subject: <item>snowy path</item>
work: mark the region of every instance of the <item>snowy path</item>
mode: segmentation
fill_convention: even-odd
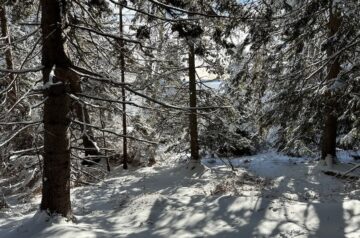
[[[295,164],[273,154],[264,154],[260,156],[244,158],[237,162],[249,171],[272,178],[268,184],[265,180],[258,181],[252,176],[244,176],[245,170],[241,168],[237,175],[218,165],[218,161],[211,164],[212,169],[208,169],[201,174],[193,173],[179,165],[170,168],[166,165],[158,165],[153,168],[142,168],[135,171],[114,171],[110,177],[96,186],[75,188],[72,192],[73,208],[77,220],[77,224],[67,222],[62,219],[44,223],[46,217],[42,214],[31,213],[20,216],[15,214],[16,208],[7,215],[0,212],[0,238],[15,237],[62,237],[66,238],[97,237],[243,237],[337,237],[360,237],[360,211],[359,190],[349,192],[344,183],[334,178],[321,174],[314,163],[304,161]]]

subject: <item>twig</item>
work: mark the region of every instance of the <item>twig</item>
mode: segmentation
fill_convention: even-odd
[[[14,133],[13,134],[11,137],[2,143],[1,142],[0,147],[2,147],[7,144],[20,133],[26,129],[32,126],[36,125],[40,123],[43,123],[41,122],[35,122],[31,124],[28,124]]]
[[[125,137],[129,139],[136,140],[142,142],[148,143],[151,144],[156,145],[159,143],[157,142],[151,141],[143,139],[136,138],[132,136],[129,136],[117,133],[112,130],[107,129],[103,129],[100,127],[89,124],[82,122],[81,122],[77,120],[73,120],[71,121],[77,124],[86,126],[91,127],[97,130],[105,132],[121,137]]]
[[[44,66],[37,66],[39,67],[24,69],[19,70],[13,69],[6,69],[0,68],[0,72],[5,73],[19,74],[23,74],[33,72],[37,72],[42,70],[43,68],[44,70]]]

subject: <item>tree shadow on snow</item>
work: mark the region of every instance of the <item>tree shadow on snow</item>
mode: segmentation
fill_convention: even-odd
[[[353,222],[360,217],[354,210],[356,206],[354,203],[345,209],[345,199],[342,187],[337,179],[318,174],[320,171],[312,171],[315,167],[302,165],[303,177],[292,177],[290,172],[280,178],[275,186],[264,188],[258,196],[249,197],[245,196],[191,196],[185,204],[177,198],[169,197],[158,199],[153,205],[146,223],[146,228],[141,231],[130,234],[126,237],[168,237],[169,233],[176,237],[315,237],[339,237],[356,236],[360,225]],[[346,228],[350,223],[354,224],[352,229]],[[297,165],[291,169],[300,169]]]
[[[212,195],[205,191],[204,186],[208,185],[210,180],[200,171],[194,171],[179,167],[168,168],[160,167],[130,171],[123,171],[97,185],[72,190],[72,194],[74,214],[78,219],[78,223],[68,225],[66,229],[55,228],[42,231],[42,237],[60,237],[68,235],[75,237],[127,237],[131,238],[144,237],[276,237],[313,237],[319,238],[356,236],[359,232],[359,225],[360,213],[355,208],[359,203],[346,202],[341,187],[341,183],[334,178],[318,174],[314,166],[296,165],[289,167],[276,178],[273,184],[259,188],[254,185],[255,193],[247,193],[239,186],[237,195]],[[214,169],[215,176],[219,183],[233,175],[228,171]],[[241,183],[234,183],[236,187],[246,183],[246,176],[232,179],[242,179]]]

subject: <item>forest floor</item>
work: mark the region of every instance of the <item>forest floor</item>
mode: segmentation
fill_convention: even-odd
[[[105,180],[93,186],[77,187],[72,189],[72,206],[76,222],[70,222],[60,218],[49,218],[43,213],[37,212],[40,196],[36,196],[31,203],[21,204],[9,204],[10,208],[0,210],[0,238],[45,237],[80,238],[105,237],[231,237],[308,237],[325,238],[360,237],[360,187],[359,182],[350,181],[329,176],[322,173],[323,166],[313,159],[291,158],[272,152],[267,153],[230,160],[237,171],[233,171],[225,160],[210,158],[202,160],[202,166],[192,170],[187,163],[172,160],[160,161],[152,167],[146,167],[124,171],[120,167],[113,170]],[[343,156],[342,164],[336,166],[346,166],[350,159]]]

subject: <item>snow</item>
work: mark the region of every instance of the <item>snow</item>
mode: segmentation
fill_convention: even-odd
[[[55,75],[54,70],[55,70],[55,66],[54,65],[49,75],[48,81],[40,88],[43,90],[47,90],[54,86],[63,84],[63,82],[62,81],[54,82]]]
[[[202,89],[202,88],[206,89],[210,89],[219,90],[222,84],[222,81],[217,79],[213,79],[215,80],[203,80],[199,86],[198,84],[198,88]],[[202,84],[204,85],[201,85]]]
[[[48,217],[46,213],[35,212],[41,198],[35,197],[26,209],[21,205],[12,204],[12,208],[0,210],[0,233],[2,238],[40,237],[60,237],[64,238],[85,237],[233,237],[360,237],[360,214],[359,189],[349,189],[349,183],[321,173],[322,166],[312,158],[292,158],[270,151],[258,155],[231,159],[232,163],[237,169],[234,173],[227,165],[227,159],[210,158],[202,159],[203,168],[199,166],[194,170],[189,169],[186,163],[179,161],[175,163],[173,159],[158,162],[154,167],[147,167],[125,171],[119,167],[112,171],[108,178],[94,186],[72,188],[72,205],[76,222],[67,221],[63,218],[55,217]]]

